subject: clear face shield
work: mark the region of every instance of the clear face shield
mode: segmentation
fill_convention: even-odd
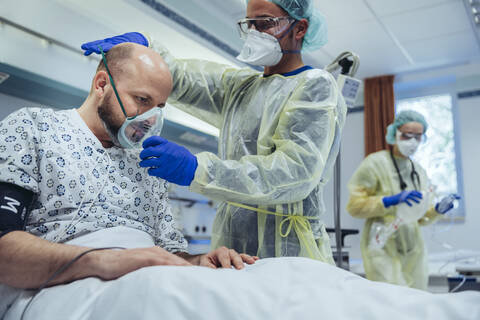
[[[99,48],[102,54],[102,59],[107,71],[114,92],[126,119],[125,121],[119,130],[116,137],[122,148],[141,148],[144,140],[153,135],[160,135],[163,126],[164,118],[162,109],[159,107],[155,107],[148,111],[142,114],[139,114],[138,109],[136,115],[132,117],[128,117],[115,85],[113,78],[109,70],[106,58],[103,50],[100,46]]]

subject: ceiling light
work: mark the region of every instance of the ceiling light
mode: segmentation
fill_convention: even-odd
[[[468,0],[468,2],[470,5],[474,23],[478,26],[480,26],[480,0]]]

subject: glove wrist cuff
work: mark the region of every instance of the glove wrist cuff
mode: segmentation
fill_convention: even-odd
[[[387,198],[388,197],[383,197],[382,200],[382,202],[385,208],[389,208],[390,206],[390,204]]]

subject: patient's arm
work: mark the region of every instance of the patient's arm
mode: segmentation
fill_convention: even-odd
[[[43,284],[60,268],[82,253],[91,248],[54,243],[44,240],[22,231],[14,231],[0,238],[0,282],[16,288],[37,288]],[[95,251],[84,256],[51,282],[48,286],[69,282],[88,277],[98,277],[105,280],[114,279],[143,267],[159,265],[171,265],[186,266],[191,264],[185,260],[159,247],[137,249]]]
[[[235,250],[226,248],[227,247],[222,247],[217,249],[206,254],[200,255],[190,255],[186,253],[177,253],[177,255],[188,261],[193,264],[207,267],[215,269],[218,268],[231,268],[232,266],[239,270],[244,268],[244,263],[250,264],[254,264],[259,258],[250,256],[250,255],[237,253]]]
[[[87,248],[52,243],[22,231],[14,231],[0,238],[0,282],[18,288],[32,288],[37,287],[44,283],[55,271],[78,255],[87,250]],[[92,271],[88,264],[89,257],[87,255],[82,258],[68,270],[57,278],[52,284],[56,284],[70,281],[86,277],[90,275]]]

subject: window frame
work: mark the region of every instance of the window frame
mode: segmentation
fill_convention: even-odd
[[[443,217],[438,221],[446,223],[465,223],[466,217],[465,203],[463,181],[462,157],[459,126],[458,97],[458,93],[456,89],[456,81],[455,77],[445,77],[442,78],[424,81],[420,81],[415,83],[395,83],[395,113],[396,113],[398,101],[410,99],[419,99],[430,96],[450,95],[452,100],[452,113],[454,140],[455,146],[454,150],[455,154],[455,164],[457,172],[457,192],[462,199],[458,203],[458,207],[454,209],[454,213]]]

